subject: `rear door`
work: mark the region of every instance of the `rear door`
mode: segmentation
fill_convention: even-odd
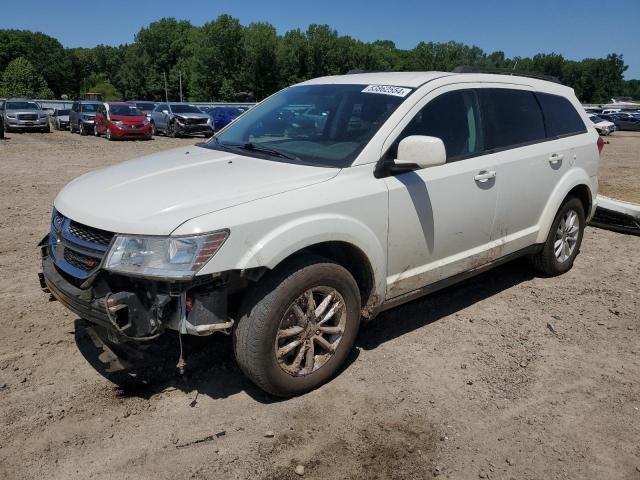
[[[499,241],[501,256],[518,251],[535,243],[538,235],[540,219],[545,206],[557,184],[575,160],[574,141],[569,133],[574,130],[586,131],[584,124],[573,108],[564,97],[537,93],[528,87],[511,85],[486,84],[481,91],[481,109],[486,128],[487,146],[492,152],[497,164],[497,174],[502,182],[498,200],[492,238]],[[564,109],[566,102],[577,119],[573,117],[567,119],[560,114]]]

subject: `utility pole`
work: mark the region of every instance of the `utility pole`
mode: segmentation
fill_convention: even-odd
[[[179,71],[179,75],[180,93],[180,101],[182,104],[183,100],[182,83],[182,78],[181,71]]]
[[[163,72],[164,79],[165,91],[165,99],[167,103],[169,102],[168,97],[168,90],[167,83],[166,72]]]

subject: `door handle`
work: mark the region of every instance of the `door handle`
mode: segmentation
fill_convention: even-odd
[[[491,179],[496,177],[496,173],[497,172],[493,171],[481,170],[476,176],[475,174],[474,180],[477,182],[481,183],[485,183]]]
[[[554,153],[548,158],[549,163],[554,165],[563,160],[564,156],[565,155],[561,154]]]

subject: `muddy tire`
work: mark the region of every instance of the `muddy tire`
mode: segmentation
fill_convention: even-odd
[[[550,229],[547,239],[540,252],[529,257],[530,262],[537,271],[549,276],[555,276],[563,274],[570,270],[579,251],[585,228],[585,212],[581,201],[576,197],[568,196],[558,211]]]
[[[358,331],[360,319],[360,292],[354,279],[345,268],[327,259],[313,255],[300,255],[264,275],[255,287],[248,291],[240,309],[233,339],[235,356],[240,368],[254,383],[267,392],[277,396],[286,397],[297,395],[310,391],[330,380],[343,363],[351,350]]]

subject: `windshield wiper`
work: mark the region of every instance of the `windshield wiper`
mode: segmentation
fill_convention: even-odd
[[[286,159],[301,162],[303,161],[298,157],[284,153],[276,149],[271,148],[258,145],[250,142],[242,144],[238,144],[224,143],[220,142],[217,136],[213,136],[216,145],[225,148],[236,149],[240,149],[248,151],[254,151],[271,155]]]

